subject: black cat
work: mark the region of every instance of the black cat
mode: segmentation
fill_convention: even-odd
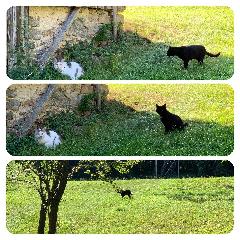
[[[128,196],[130,199],[132,195],[132,192],[130,190],[126,190],[118,189],[117,192],[121,194],[119,195],[121,195],[123,199],[124,196]]]
[[[187,123],[183,123],[182,119],[178,116],[169,112],[166,108],[166,104],[165,104],[162,106],[160,106],[156,104],[156,111],[160,116],[161,121],[163,124],[165,128],[165,133],[167,133],[176,129],[181,130],[182,130],[188,125]]]
[[[167,56],[177,56],[184,61],[184,67],[186,70],[188,66],[188,62],[193,59],[199,60],[197,61],[202,65],[205,55],[207,55],[211,57],[217,57],[220,55],[220,51],[218,54],[214,54],[207,52],[205,47],[201,45],[190,45],[190,46],[172,47],[170,46],[167,52]]]

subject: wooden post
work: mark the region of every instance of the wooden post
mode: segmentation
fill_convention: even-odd
[[[60,43],[63,39],[66,32],[68,30],[72,23],[80,8],[78,7],[72,7],[66,19],[56,32],[54,37],[53,38],[51,43],[47,50],[43,53],[39,52],[38,55],[38,64],[41,70],[44,68],[48,60],[57,49],[58,48]]]
[[[11,67],[15,64],[16,60],[16,50],[20,47],[24,49],[27,38],[28,24],[28,7],[19,6],[15,6],[8,9],[7,14],[7,65],[7,69],[11,69]]]
[[[22,20],[21,18],[22,31],[23,29],[22,33],[21,38],[21,43],[24,48],[25,51],[29,51],[28,45],[29,35],[29,7],[21,7],[21,15]]]
[[[94,84],[94,91],[96,95],[96,105],[97,111],[99,111],[100,113],[101,109],[101,99],[102,101],[101,97],[102,99],[101,92],[101,88],[99,84]]]
[[[178,160],[178,167],[177,165],[178,171],[178,179],[180,176],[180,160]]]
[[[14,54],[16,49],[17,29],[17,21],[16,17],[17,7],[12,7],[8,9],[7,14],[7,48],[8,46],[7,55],[7,68],[9,69],[13,66],[16,61],[15,54]]]
[[[14,129],[15,129],[18,136],[21,137],[25,136],[36,120],[39,114],[43,108],[45,104],[48,100],[52,94],[55,88],[55,85],[51,84],[49,84],[46,89],[44,93],[40,95],[41,96],[37,99],[35,104],[31,110],[31,111],[27,113],[24,117],[18,120],[15,124]]]
[[[157,161],[159,160],[155,160],[155,176],[157,179],[158,175],[158,162]]]
[[[113,6],[112,14],[113,20],[113,38],[115,42],[117,40],[118,28],[117,13],[117,6]]]

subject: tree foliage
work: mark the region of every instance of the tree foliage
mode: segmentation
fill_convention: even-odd
[[[67,186],[67,182],[72,176],[74,174],[81,170],[90,175],[91,177],[105,181],[113,184],[111,173],[113,169],[121,173],[126,173],[139,161],[103,161],[105,160],[97,161],[75,161],[63,160],[59,161],[55,160],[29,161],[13,161],[8,166],[7,181],[21,181],[33,185],[39,194],[41,201],[41,205],[39,215],[38,233],[42,235],[45,231],[47,216],[48,218],[48,233],[52,234],[57,232],[58,208],[66,187]]]

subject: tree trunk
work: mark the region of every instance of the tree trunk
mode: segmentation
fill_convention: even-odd
[[[49,196],[50,202],[49,223],[49,234],[55,234],[56,232],[57,224],[58,212],[58,208],[63,195],[66,187],[67,183],[68,176],[71,171],[72,168],[70,166],[69,161],[65,160],[60,162],[57,171],[57,175],[56,175],[52,185],[51,196]]]
[[[65,173],[62,180],[60,180],[59,186],[57,190],[55,190],[55,195],[52,199],[51,197],[50,211],[48,217],[49,215],[49,229],[48,233],[51,234],[55,234],[56,232],[57,225],[58,211],[59,205],[66,187],[67,183],[67,180],[68,172],[65,172]]]
[[[55,234],[57,230],[57,225],[58,211],[59,205],[65,190],[67,183],[68,177],[72,169],[68,160],[64,160],[59,162],[57,167],[56,170],[55,178],[53,180],[52,187],[49,194],[48,193],[48,198],[50,207],[48,215],[49,219],[49,229],[48,233],[51,234]]]
[[[51,234],[55,234],[56,232],[57,225],[58,209],[60,201],[53,201],[51,204],[50,208],[49,217],[49,229],[48,233]]]
[[[44,234],[45,225],[46,221],[47,207],[45,203],[43,202],[42,201],[41,206],[39,217],[38,232],[38,234]]]

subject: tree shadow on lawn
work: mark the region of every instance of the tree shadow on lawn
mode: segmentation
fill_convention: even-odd
[[[203,65],[199,65],[197,61],[193,60],[189,62],[189,66],[186,71],[183,67],[183,61],[176,57],[167,57],[168,46],[172,43],[162,42],[156,43],[142,37],[136,33],[129,31],[121,32],[117,43],[110,39],[105,46],[105,40],[103,46],[101,42],[92,42],[88,44],[83,42],[70,46],[68,44],[63,51],[65,61],[75,61],[81,64],[85,72],[81,79],[92,80],[142,80],[158,80],[191,79],[214,79],[218,80],[232,78],[233,72],[234,57],[226,56],[223,53],[217,58],[206,57]],[[39,71],[36,64],[26,64],[21,67],[22,61],[8,73],[9,77],[13,79],[67,79],[67,77],[61,74],[53,68],[53,64],[51,60],[43,71]]]
[[[220,190],[209,192],[199,192],[181,191],[182,192],[177,191],[176,193],[172,194],[163,194],[165,193],[161,194],[164,195],[169,199],[179,201],[188,201],[196,203],[203,203],[211,201],[228,201],[232,203],[232,205],[234,200],[233,193],[233,189],[229,190],[225,189],[227,190]]]
[[[195,181],[196,177],[193,178],[178,178],[179,185],[171,188],[161,189],[163,191],[154,191],[152,195],[160,196],[164,196],[170,200],[183,201],[188,201],[196,203],[204,203],[210,201],[229,201],[233,204],[234,196],[234,184],[223,178],[209,177],[199,178]],[[192,182],[196,184],[200,179],[201,184],[193,185],[192,186]]]
[[[45,122],[45,126],[58,132],[62,138],[62,144],[55,149],[47,149],[43,146],[39,146],[35,141],[33,134],[20,139],[15,136],[7,136],[7,150],[12,155],[37,155],[41,156],[45,155],[68,156],[127,156],[176,156],[180,155],[187,156],[203,156],[207,155],[220,156],[228,156],[233,150],[234,137],[233,136],[233,126],[227,126],[212,122],[203,122],[194,120],[182,119],[186,122],[190,125],[185,130],[179,131],[177,130],[168,134],[164,134],[164,128],[159,117],[155,112],[137,111],[133,108],[115,100],[106,101],[105,105],[100,113],[95,112],[88,116],[75,112],[62,113],[48,117]]]
[[[228,79],[232,77],[234,70],[233,71],[234,58],[229,56],[224,56],[223,52],[218,58],[206,57],[203,64],[201,65],[195,60],[189,61],[189,66],[186,71],[183,67],[183,61],[176,57],[167,57],[167,51],[171,43],[161,42],[156,43],[135,33],[130,31],[126,31],[121,34],[117,43],[112,42],[111,44],[102,48],[93,50],[89,55],[88,59],[79,59],[80,62],[86,62],[86,73],[83,77],[83,79],[99,79],[103,80],[107,79],[112,80],[143,80],[150,79],[148,80],[197,79],[214,79],[218,80],[223,79]],[[76,58],[79,56],[74,56],[72,57]]]

